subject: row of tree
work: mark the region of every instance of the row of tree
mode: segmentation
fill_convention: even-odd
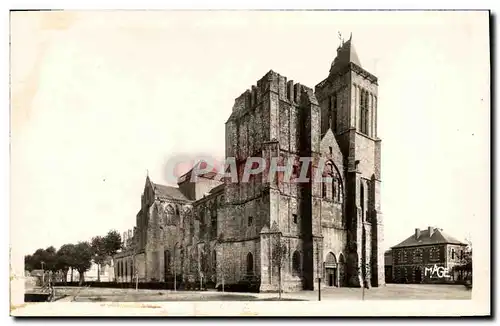
[[[61,272],[65,281],[69,272],[71,269],[71,277],[74,270],[78,271],[80,283],[84,282],[84,273],[89,270],[93,262],[98,266],[98,281],[100,281],[100,268],[107,258],[116,254],[122,247],[122,240],[120,235],[116,230],[111,230],[104,236],[95,236],[89,241],[78,242],[77,244],[66,244],[62,246],[57,251],[52,245],[46,249],[38,249],[31,255],[24,256],[25,264],[25,270],[30,271],[40,269],[46,271]]]

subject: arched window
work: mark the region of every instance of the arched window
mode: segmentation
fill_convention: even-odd
[[[292,256],[292,271],[294,275],[298,275],[300,274],[301,266],[300,258],[300,254],[298,251],[294,251],[293,255]]]
[[[247,274],[253,274],[254,264],[253,257],[252,253],[248,253],[246,259],[247,270]]]
[[[335,176],[333,176],[332,179],[332,198],[333,200],[337,200],[337,181]]]
[[[215,204],[213,208],[212,206],[211,215],[211,227],[210,232],[212,240],[213,239],[217,237],[217,210]]]
[[[175,218],[175,210],[171,205],[167,205],[166,208],[166,215],[165,224],[167,225],[172,224],[172,223]]]

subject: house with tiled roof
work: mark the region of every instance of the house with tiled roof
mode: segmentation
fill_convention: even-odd
[[[459,264],[463,257],[467,245],[446,233],[442,229],[429,226],[427,229],[423,230],[416,228],[414,233],[403,241],[392,247],[390,253],[393,282],[398,283],[447,283],[455,281],[452,271],[454,266]],[[386,252],[386,257],[390,256]],[[388,261],[385,266],[389,266]]]

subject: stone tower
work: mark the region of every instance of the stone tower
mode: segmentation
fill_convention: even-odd
[[[269,182],[268,170],[246,182],[226,183],[225,190],[225,207],[222,212],[220,220],[224,234],[220,241],[226,249],[224,256],[237,243],[240,248],[237,256],[226,260],[234,272],[230,275],[237,281],[247,276],[245,257],[257,257],[253,266],[260,277],[260,291],[274,291],[278,289],[280,276],[284,290],[312,289],[317,263],[313,258],[321,243],[321,232],[319,219],[312,219],[312,196],[316,190],[312,183],[299,184],[279,181],[275,178]],[[237,165],[239,180],[242,176],[243,169],[249,157],[262,157],[269,163],[276,159],[283,165],[290,160],[294,162],[294,169],[299,169],[301,157],[319,156],[320,136],[320,108],[312,90],[272,71],[270,71],[249,90],[236,99],[231,116],[226,123],[226,158],[234,157]],[[283,249],[283,258],[281,263],[277,262],[277,241]]]
[[[378,82],[377,78],[363,68],[353,45],[351,35],[350,39],[337,48],[337,55],[332,64],[328,77],[316,86],[315,94],[321,108],[321,135],[325,134],[330,128],[334,134],[344,158],[346,185],[347,262],[346,273],[348,284],[352,286],[359,286],[363,282],[369,286],[379,286],[384,284],[384,254],[381,248],[383,237],[383,220],[380,205],[380,193],[381,141],[377,135],[377,114]]]

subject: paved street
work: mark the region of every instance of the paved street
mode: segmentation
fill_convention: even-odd
[[[57,287],[56,292],[58,296],[67,295],[60,301],[95,302],[138,302],[183,301],[273,301],[278,299],[278,295],[274,293],[236,293],[208,291],[185,291],[147,290],[96,288]],[[430,300],[458,300],[471,298],[471,291],[466,289],[463,285],[443,285],[389,284],[383,287],[364,290],[364,300],[413,300],[417,299]],[[321,295],[321,300],[363,300],[363,291],[359,288],[322,288]],[[318,291],[301,291],[300,292],[286,293],[282,294],[282,300],[291,300],[314,301],[318,300]]]

